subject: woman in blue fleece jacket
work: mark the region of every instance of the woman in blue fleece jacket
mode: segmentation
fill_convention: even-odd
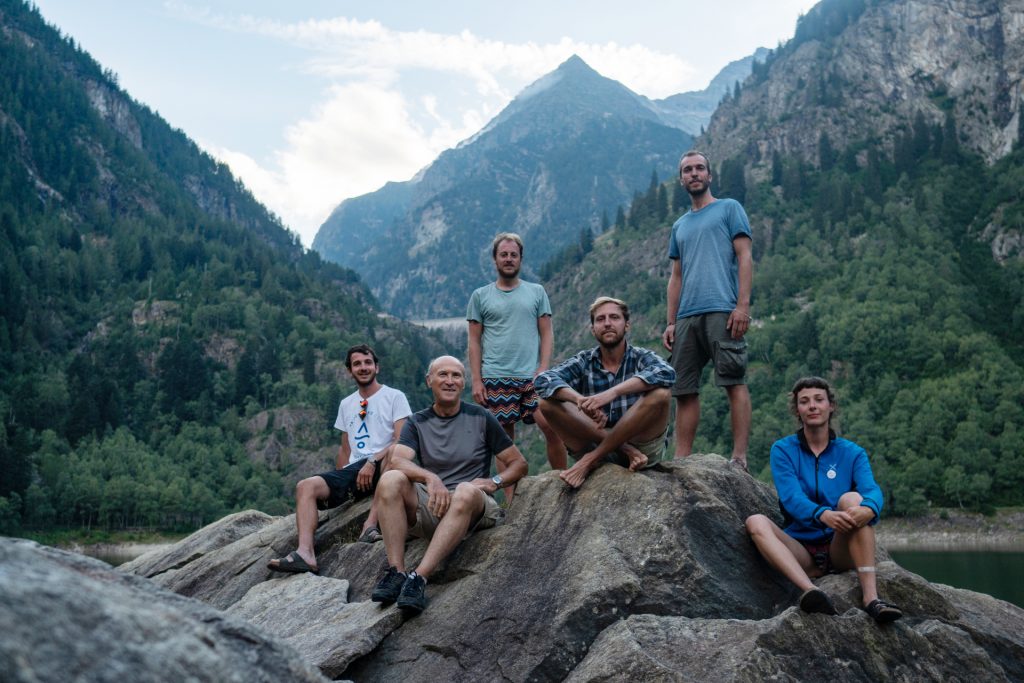
[[[899,608],[878,598],[875,574],[875,538],[874,529],[883,505],[883,495],[873,476],[866,452],[854,442],[838,437],[830,427],[836,408],[834,388],[820,377],[806,377],[797,381],[790,393],[790,408],[801,424],[801,429],[795,434],[776,441],[771,448],[770,464],[786,526],[783,530],[764,514],[751,515],[746,521],[747,530],[764,559],[803,591],[798,605],[806,612],[837,614],[831,598],[810,580],[828,573],[856,569],[861,586],[864,609],[879,623],[890,622],[903,616]]]

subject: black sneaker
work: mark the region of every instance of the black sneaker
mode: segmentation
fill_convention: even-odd
[[[387,604],[395,603],[402,591],[403,585],[406,581],[407,577],[405,573],[398,571],[394,566],[389,566],[387,571],[377,584],[371,596],[371,601]]]
[[[418,614],[424,610],[426,605],[425,588],[426,582],[424,578],[416,574],[412,574],[407,578],[402,586],[400,595],[397,600],[397,606],[403,610]]]

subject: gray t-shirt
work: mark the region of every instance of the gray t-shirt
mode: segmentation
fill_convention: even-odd
[[[420,466],[438,475],[446,487],[450,489],[461,483],[490,476],[491,460],[495,456],[514,444],[494,416],[487,410],[477,405],[462,402],[458,413],[450,417],[443,417],[436,414],[432,407],[414,413],[407,421],[402,430],[399,443],[412,449]]]
[[[539,317],[551,315],[550,301],[542,285],[521,281],[516,288],[509,291],[501,290],[493,283],[477,289],[472,293],[467,309],[466,320],[480,322],[483,326],[482,341],[482,378],[508,378],[531,379],[539,364],[539,333],[537,323]]]

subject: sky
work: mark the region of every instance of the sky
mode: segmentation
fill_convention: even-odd
[[[560,0],[518,0],[514,6],[479,0],[421,2],[346,0],[206,0],[33,0],[46,20],[76,41],[104,67],[117,74],[120,86],[227,165],[309,247],[322,223],[342,200],[374,191],[388,181],[407,181],[447,149],[475,134],[525,87],[576,53],[601,74],[653,99],[703,88],[728,63],[791,38],[798,18],[817,3],[804,0],[719,0],[696,5],[650,0]]]

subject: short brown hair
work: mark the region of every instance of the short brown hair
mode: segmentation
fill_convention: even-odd
[[[377,356],[371,347],[366,344],[359,344],[348,348],[346,355],[345,366],[351,371],[351,359],[353,354],[358,353],[371,356],[375,365],[379,365],[379,361]]]
[[[627,304],[623,301],[616,298],[605,296],[600,296],[592,303],[589,309],[591,325],[594,323],[595,311],[600,307],[606,304],[611,303],[618,305],[620,308],[623,316],[626,321],[629,321],[629,309]]]
[[[829,419],[829,424],[838,411],[838,406],[835,389],[826,379],[816,376],[807,376],[799,379],[795,382],[790,392],[788,402],[790,412],[799,420],[797,408],[797,397],[800,391],[811,388],[825,390],[829,402],[833,409]]]
[[[496,259],[498,249],[502,241],[513,241],[519,246],[520,254],[520,259],[522,259],[524,251],[523,241],[517,233],[509,232],[502,232],[495,236],[492,242],[492,259]]]
[[[711,163],[709,157],[705,152],[693,149],[687,151],[680,157],[678,169],[680,177],[682,173],[683,162],[687,157],[694,156],[700,156],[704,158],[709,174],[711,170]]]

